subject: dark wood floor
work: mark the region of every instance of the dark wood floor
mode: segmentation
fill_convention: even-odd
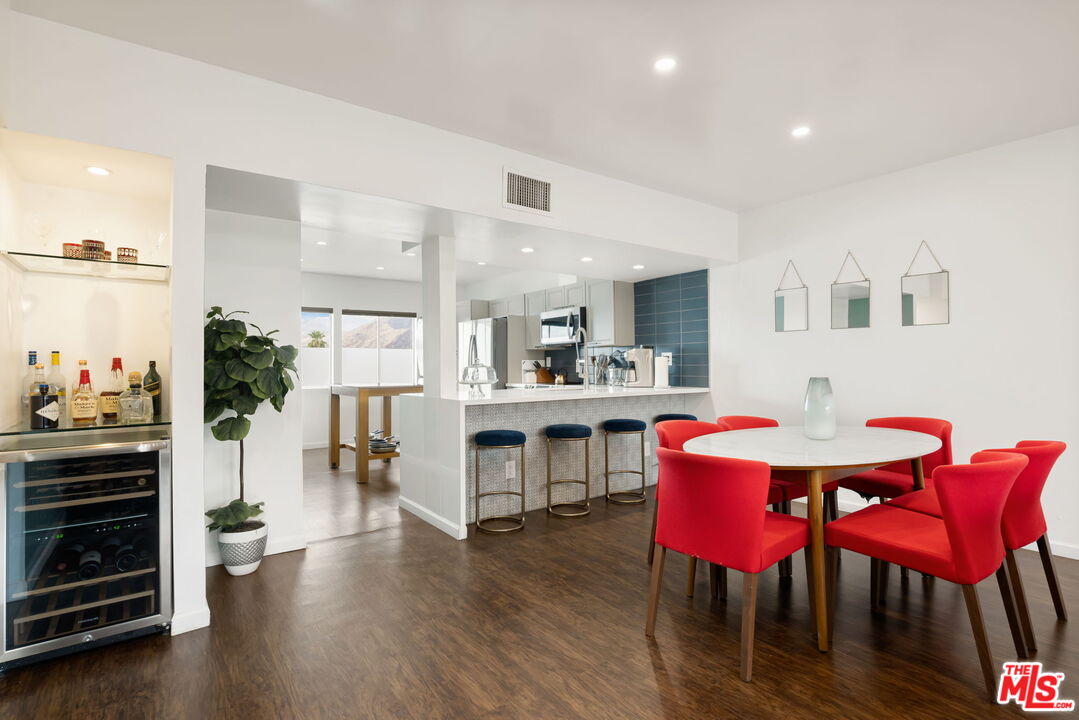
[[[348,451],[342,451],[340,468],[333,470],[328,469],[326,450],[307,450],[303,454],[304,482],[304,509],[305,537],[309,543],[394,527],[400,524],[402,513],[398,507],[399,484],[398,475],[399,462],[384,463],[379,461],[371,462],[369,483],[361,484],[355,482],[355,454]]]
[[[868,610],[868,560],[846,553],[841,564],[834,652],[821,656],[812,643],[802,562],[796,562],[793,583],[781,583],[773,569],[761,583],[753,684],[738,679],[739,574],[732,573],[728,603],[711,601],[703,572],[694,599],[684,597],[685,563],[670,555],[654,642],[643,637],[648,568],[643,559],[652,506],[606,506],[597,502],[591,518],[559,521],[533,512],[523,533],[457,542],[404,512],[399,525],[314,544],[306,550],[267,558],[256,575],[231,579],[219,567],[208,570],[213,627],[179,636],[146,638],[13,672],[0,679],[0,718],[27,718],[652,718],[761,717],[806,718],[986,718],[1019,716],[1019,709],[987,704],[960,590],[946,582],[913,579],[904,587],[893,572],[885,613]],[[1021,561],[1032,605],[1041,661],[1050,669],[1067,673],[1064,697],[1079,697],[1079,620],[1057,624],[1035,556],[1023,552]],[[1011,643],[994,582],[979,587],[998,663],[1010,656]],[[1065,594],[1079,613],[1079,563],[1059,562]]]

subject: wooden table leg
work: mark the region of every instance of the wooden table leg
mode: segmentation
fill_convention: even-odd
[[[825,572],[825,558],[822,487],[823,483],[823,470],[813,470],[808,473],[808,494],[807,499],[811,538],[811,547],[813,576],[814,610],[816,618],[818,649],[822,652],[828,652],[829,642],[827,592]]]
[[[925,484],[924,477],[922,459],[921,457],[916,457],[911,460],[912,473],[913,477],[913,486],[915,490],[920,490],[925,488]]]
[[[392,433],[392,397],[387,395],[381,398],[382,408],[382,426],[381,428],[384,438],[388,438]],[[386,464],[391,462],[391,458],[387,458],[383,460]]]
[[[329,406],[329,418],[328,459],[330,468],[335,469],[339,466],[340,460],[340,447],[341,443],[340,434],[340,395],[331,392]]]
[[[355,451],[356,461],[356,482],[361,483],[367,483],[369,479],[369,396],[368,391],[360,389],[357,393],[356,401],[357,405]]]

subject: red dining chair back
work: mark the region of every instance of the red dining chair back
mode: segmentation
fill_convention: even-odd
[[[670,420],[657,423],[655,427],[660,447],[681,451],[686,441],[698,436],[720,432],[728,430],[727,426],[718,423],[690,420]]]
[[[1017,479],[1005,506],[1002,525],[1005,547],[1013,551],[1036,541],[1046,533],[1047,527],[1041,503],[1041,495],[1049,475],[1057,460],[1066,448],[1066,443],[1057,441],[1021,441],[1013,448],[996,449],[992,452],[1010,452],[1025,455],[1028,459],[1027,466]]]
[[[927,478],[931,476],[936,467],[943,465],[951,465],[953,461],[951,440],[952,424],[946,420],[922,417],[885,417],[866,420],[866,427],[888,428],[920,432],[939,438],[942,443],[941,449],[922,457],[923,474]],[[876,469],[909,475],[913,475],[909,461],[903,461],[883,466]]]
[[[645,630],[646,636],[653,637],[665,556],[668,549],[706,560],[714,567],[734,568],[743,572],[741,676],[744,681],[751,681],[754,623],[759,572],[809,544],[809,526],[805,519],[766,511],[770,480],[770,467],[763,462],[693,454],[660,447],[657,452],[662,481],[659,487],[659,517],[656,532],[656,558],[653,566]]]
[[[727,425],[730,430],[736,430],[760,428],[775,427],[779,427],[779,422],[773,419],[769,418],[753,416],[735,415],[717,417],[717,423],[721,423]]]
[[[1026,457],[1013,453],[983,451],[973,454],[970,464],[939,466],[934,473],[934,488],[938,496],[953,558],[955,576],[946,578],[960,584],[974,584],[994,573],[1003,563],[1005,549],[1001,533],[1001,526],[1005,505],[1016,479],[1028,463]]]

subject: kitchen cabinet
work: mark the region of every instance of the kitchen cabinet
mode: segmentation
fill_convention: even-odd
[[[522,294],[506,297],[506,315],[526,315],[525,296]]]
[[[543,349],[540,340],[540,322],[539,315],[546,310],[546,290],[540,290],[524,294],[526,325],[526,346],[531,349]]]
[[[457,321],[460,322],[490,317],[490,303],[483,300],[465,300],[457,303]]]
[[[567,306],[565,286],[546,289],[546,310],[552,310],[562,308]]]
[[[588,305],[587,286],[586,282],[579,282],[564,286],[565,292],[565,306],[584,306]]]
[[[634,304],[632,283],[603,280],[598,280],[587,283],[587,326],[589,345],[626,346],[634,345]]]
[[[499,317],[507,315],[508,302],[506,298],[501,299],[491,300],[489,304],[489,309],[490,317]]]

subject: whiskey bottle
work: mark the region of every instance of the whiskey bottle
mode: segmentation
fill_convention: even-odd
[[[103,419],[106,423],[114,423],[118,420],[119,412],[119,396],[125,387],[121,358],[114,357],[109,375],[99,396],[100,409]]]
[[[37,364],[37,352],[32,350],[28,352],[28,370],[21,385],[22,389],[22,406],[25,411],[29,404],[29,398],[30,394],[28,388],[33,384],[35,377],[35,368]]]
[[[67,395],[67,388],[66,381],[61,371],[61,359],[59,351],[51,351],[51,369],[46,381],[56,388],[61,414],[62,415],[66,411]]]
[[[129,376],[129,388],[120,394],[119,399],[120,421],[124,424],[133,424],[148,423],[153,421],[153,399],[143,390],[141,374],[134,370]]]
[[[85,367],[85,361],[80,361],[80,374],[79,383],[71,399],[71,409],[72,423],[76,425],[90,425],[96,423],[98,411],[98,399],[93,390],[90,380],[89,372]]]
[[[152,398],[153,410],[153,414],[155,418],[160,417],[162,412],[162,398],[161,394],[162,388],[162,382],[161,377],[156,368],[156,361],[151,360],[149,363],[149,368],[144,378],[143,389]]]
[[[53,429],[59,427],[60,409],[56,388],[45,382],[38,384],[38,393],[29,396],[30,419],[29,424],[31,429]]]

